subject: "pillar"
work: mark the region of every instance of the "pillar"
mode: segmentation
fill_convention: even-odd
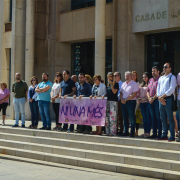
[[[96,0],[95,13],[95,74],[100,74],[103,79],[105,80],[105,48],[106,44],[105,29],[105,14],[106,4],[106,0]]]

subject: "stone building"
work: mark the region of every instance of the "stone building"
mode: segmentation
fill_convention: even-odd
[[[35,74],[40,81],[42,72],[48,72],[50,75],[50,80],[53,81],[55,72],[62,71],[68,68],[73,75],[82,72],[92,75],[99,73],[105,79],[107,71],[120,71],[123,79],[125,70],[136,70],[140,75],[145,71],[151,72],[151,67],[155,65],[159,66],[161,70],[164,62],[171,62],[173,65],[173,72],[177,74],[180,70],[179,62],[180,54],[180,0],[0,0],[0,81],[6,81],[10,90],[14,79],[15,72],[20,72],[24,80],[29,84],[30,78]],[[12,106],[13,96],[11,95],[10,105],[8,109],[8,116],[14,119],[14,114]],[[26,112],[26,118],[29,118],[29,108],[27,103]]]

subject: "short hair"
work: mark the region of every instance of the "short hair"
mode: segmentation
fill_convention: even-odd
[[[118,74],[121,78],[121,73],[119,72],[114,72],[115,75],[115,73]]]
[[[70,75],[70,74],[69,70],[65,70],[62,72],[65,72]]]
[[[157,66],[153,66],[152,69],[157,69],[155,70],[159,71],[159,67]]]
[[[108,72],[107,77],[111,77],[114,78],[114,73],[112,72]]]
[[[101,83],[101,76],[99,75],[94,75],[93,79],[94,81],[96,77]]]
[[[21,76],[22,75],[18,72],[16,72],[15,75],[18,74]]]
[[[172,64],[168,62],[165,64],[169,64],[169,67],[172,68]]]
[[[55,76],[57,75],[61,76],[60,77],[60,82],[59,83],[63,81],[63,78],[62,73],[58,72],[57,73],[56,71]],[[56,77],[55,77],[54,82],[57,83]]]
[[[36,84],[38,84],[38,80],[36,76],[33,76],[30,80],[31,85],[32,83],[32,79],[36,79]]]
[[[7,84],[4,82],[0,82],[0,85],[4,85],[5,88],[7,88]]]
[[[136,71],[132,71],[132,75],[134,72],[136,75],[136,82],[138,82],[138,73]]]
[[[85,77],[84,73],[79,73],[79,76],[83,75]]]
[[[41,74],[43,75],[47,75],[48,78],[49,76],[49,74],[45,72],[46,73]]]
[[[132,77],[132,72],[128,71],[127,72],[126,70],[125,75],[128,74],[130,74]]]

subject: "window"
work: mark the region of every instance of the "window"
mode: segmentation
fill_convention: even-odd
[[[12,22],[12,0],[10,0],[10,11],[9,22]]]
[[[88,7],[95,6],[95,0],[71,0],[71,10],[79,9]],[[106,3],[110,3],[114,1],[112,0],[106,0]]]

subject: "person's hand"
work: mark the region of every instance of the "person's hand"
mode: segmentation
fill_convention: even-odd
[[[32,103],[33,99],[29,99],[30,103]]]
[[[149,102],[151,105],[154,101],[153,98],[149,98]]]
[[[104,99],[105,95],[104,96],[103,94],[102,99]]]
[[[53,98],[52,103],[55,103],[55,100]]]
[[[79,98],[80,99],[84,96],[82,95],[80,95]]]
[[[143,99],[139,98],[138,99],[137,103],[140,104],[142,100]]]
[[[123,98],[121,101],[122,104],[126,104],[126,102]]]
[[[73,98],[76,99],[76,95],[74,95]]]
[[[94,99],[98,98],[96,97],[98,96],[94,96]]]
[[[64,99],[66,99],[68,96],[69,95],[64,95]]]
[[[90,98],[91,100],[93,96],[91,94]]]
[[[59,100],[60,99],[63,97],[59,96]]]
[[[0,99],[0,103],[3,103],[5,101],[1,100]]]

